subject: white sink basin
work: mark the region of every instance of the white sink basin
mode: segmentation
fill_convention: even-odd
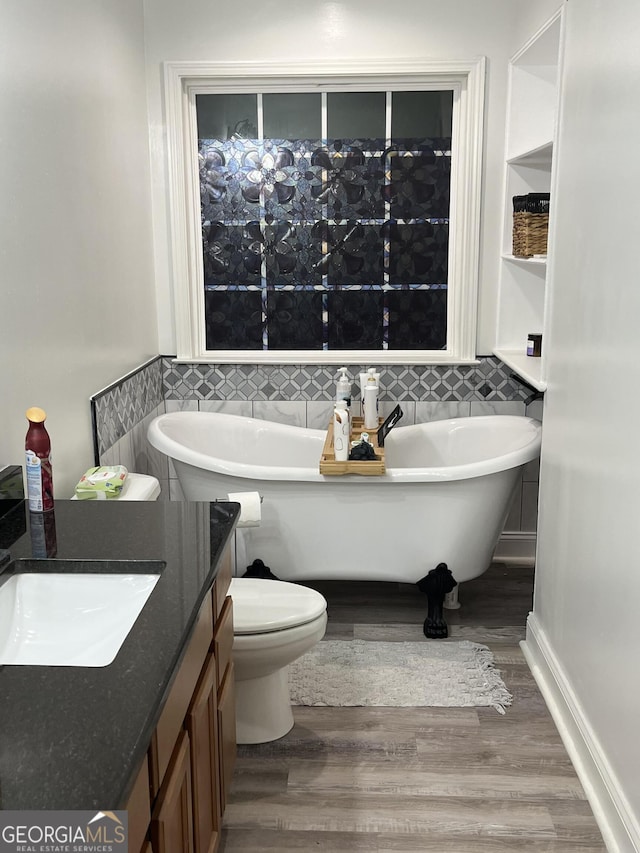
[[[159,578],[164,563],[157,561],[144,561],[136,565],[147,569],[147,573],[109,573],[97,571],[88,574],[44,572],[13,573],[0,587],[0,665],[30,665],[98,667],[106,666],[113,661],[148,599]],[[101,561],[94,561],[93,568],[99,569]],[[121,563],[122,567],[131,569],[131,563]]]

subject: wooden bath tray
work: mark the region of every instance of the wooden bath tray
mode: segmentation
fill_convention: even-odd
[[[330,422],[319,464],[319,472],[324,475],[342,475],[347,474],[370,475],[380,475],[385,473],[385,463],[384,448],[379,447],[377,441],[377,430],[364,430],[362,418],[354,417],[352,422],[351,441],[357,441],[363,431],[368,432],[370,442],[374,448],[377,458],[376,460],[340,461],[335,461],[333,426],[333,418]]]

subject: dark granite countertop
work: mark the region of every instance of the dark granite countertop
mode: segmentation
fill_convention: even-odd
[[[56,559],[161,560],[167,562],[154,589],[112,664],[105,667],[0,666],[0,809],[123,809],[190,635],[201,604],[216,575],[220,559],[238,518],[239,504],[231,503],[57,501],[54,512]],[[0,548],[9,549],[12,559],[36,556],[43,543],[41,530],[31,529],[28,511],[23,503],[0,519]],[[52,549],[51,529],[47,530],[49,552]]]

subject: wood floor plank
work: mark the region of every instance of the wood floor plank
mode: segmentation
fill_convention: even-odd
[[[546,805],[524,800],[479,798],[428,797],[366,792],[340,792],[339,796],[316,791],[309,792],[290,789],[285,796],[276,793],[253,802],[250,814],[244,802],[238,803],[232,798],[225,813],[225,824],[228,828],[239,827],[248,828],[262,826],[272,829],[325,832],[363,832],[394,833],[414,835],[435,832],[445,835],[477,835],[543,838],[552,839],[556,837],[555,828]]]
[[[487,768],[452,770],[447,767],[425,768],[423,763],[360,761],[353,763],[301,761],[291,761],[288,779],[288,790],[302,790],[332,793],[366,792],[427,797],[535,799],[585,799],[583,788],[574,774],[557,773],[552,769],[534,774],[516,770],[505,771],[502,767],[487,773]]]
[[[379,834],[375,840],[377,846],[370,849],[376,853],[607,853],[604,844],[584,845],[580,842],[575,843],[566,840],[546,839],[534,839],[526,837],[491,838],[474,836],[457,836],[453,838],[434,833],[420,836],[417,840],[409,836],[396,835],[388,836]],[[323,849],[320,841],[315,849]],[[306,850],[314,849],[312,843]],[[351,849],[345,847],[344,851]]]
[[[359,853],[377,853],[377,833],[346,832],[316,832],[304,830],[297,831],[291,830],[286,831],[265,829],[235,829],[223,828],[220,853],[258,853],[308,853],[315,850],[325,853]]]
[[[438,833],[420,834],[415,836],[374,833],[344,833],[303,831],[239,830],[224,829],[222,837],[222,849],[227,853],[306,853],[316,850],[326,853],[395,853],[607,853],[603,844],[587,845],[566,841],[520,838],[494,838],[458,835],[454,838],[448,838]]]

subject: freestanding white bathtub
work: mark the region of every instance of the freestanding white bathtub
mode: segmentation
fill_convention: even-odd
[[[149,443],[172,459],[186,500],[226,499],[228,493],[258,490],[263,497],[261,526],[241,529],[248,563],[259,557],[279,579],[298,581],[328,579],[417,582],[439,563],[446,563],[458,583],[475,578],[487,569],[507,516],[511,497],[522,466],[539,455],[542,424],[530,418],[515,416],[483,416],[440,421],[395,428],[385,440],[386,472],[383,476],[322,476],[318,467],[326,432],[233,415],[198,412],[175,412],[159,416],[149,425]]]

